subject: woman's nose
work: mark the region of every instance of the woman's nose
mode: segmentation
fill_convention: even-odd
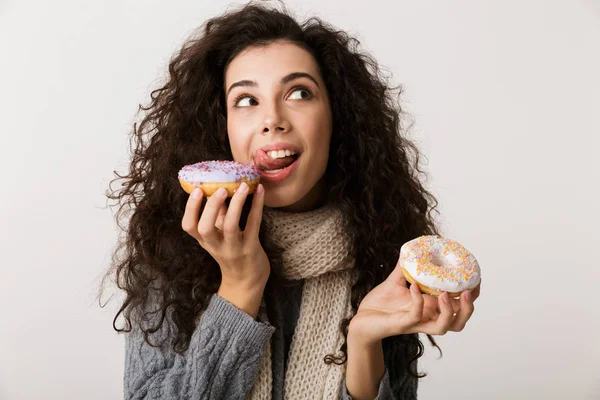
[[[263,120],[263,127],[262,132],[265,133],[269,132],[273,133],[275,132],[284,133],[289,131],[290,127],[289,121],[285,118],[279,110],[275,106],[270,108],[268,112],[265,116]]]

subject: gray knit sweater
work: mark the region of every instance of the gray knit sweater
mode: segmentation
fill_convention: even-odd
[[[283,399],[284,379],[289,348],[299,314],[302,292],[302,281],[296,287],[290,288],[289,297],[286,301],[274,302],[278,308],[276,320],[271,324],[253,318],[216,294],[212,296],[209,305],[202,315],[192,336],[188,350],[182,356],[173,351],[170,340],[164,340],[164,344],[158,348],[152,347],[145,343],[143,334],[135,323],[131,332],[125,335],[124,399],[244,399],[251,390],[259,371],[261,358],[264,354],[266,342],[272,340],[273,400]],[[385,374],[381,382],[377,399],[416,400],[417,380],[403,374],[403,368],[394,368],[394,374],[401,375],[390,380],[389,364],[394,365],[397,352],[384,346],[386,365]],[[165,319],[161,329],[150,338],[153,344],[160,343],[173,332]],[[350,400],[344,380],[342,384],[342,399]],[[282,327],[277,330],[273,325]]]

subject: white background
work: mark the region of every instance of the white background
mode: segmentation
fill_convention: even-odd
[[[404,85],[404,106],[416,121],[411,133],[428,159],[429,186],[440,201],[442,232],[466,245],[477,257],[483,269],[482,294],[466,330],[438,338],[444,357],[428,345],[419,367],[430,375],[420,382],[420,399],[600,399],[600,375],[598,230],[600,99],[600,4],[596,1],[395,1],[353,1],[313,0],[287,3],[302,18],[316,14],[358,37],[364,48],[373,53],[394,83]],[[5,1],[0,1],[0,93],[1,255],[0,399],[122,399],[124,338],[111,329],[118,297],[102,310],[94,299],[99,277],[105,272],[117,238],[116,224],[103,196],[113,171],[126,172],[129,132],[139,103],[147,104],[150,92],[164,73],[168,59],[195,27],[233,4],[219,1]]]

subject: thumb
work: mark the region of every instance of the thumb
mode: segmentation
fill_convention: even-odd
[[[399,286],[406,287],[406,279],[402,271],[402,266],[401,268],[400,263],[399,261],[386,280],[393,284]]]

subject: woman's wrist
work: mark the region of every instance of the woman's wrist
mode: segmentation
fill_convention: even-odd
[[[365,340],[360,334],[349,329],[347,341],[348,341],[348,362],[346,374],[346,388],[353,399],[374,399],[377,395],[380,383],[384,375],[385,370],[382,340],[374,341]]]
[[[251,280],[253,281],[222,282],[217,292],[218,295],[249,315],[256,319],[258,315],[258,311],[261,304],[266,282],[261,279]]]

